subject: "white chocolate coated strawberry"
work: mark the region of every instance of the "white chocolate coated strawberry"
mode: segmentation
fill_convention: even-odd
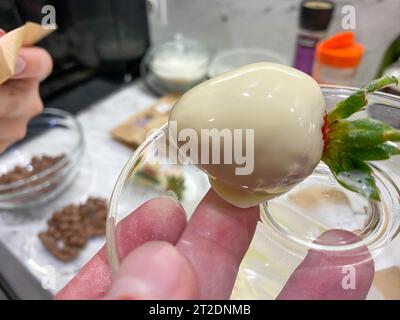
[[[238,175],[235,169],[239,166],[235,163],[224,163],[223,157],[220,164],[205,164],[200,162],[197,166],[208,174],[213,188],[222,198],[239,207],[248,207],[256,205],[286,192],[310,175],[321,159],[324,143],[321,129],[323,126],[325,110],[325,102],[320,88],[316,81],[307,74],[287,66],[266,62],[248,65],[206,81],[190,90],[176,103],[171,112],[170,121],[176,121],[178,131],[187,128],[194,129],[200,138],[202,129],[242,129],[244,138],[246,129],[254,129],[254,170],[248,175]],[[211,149],[199,140],[199,150]]]

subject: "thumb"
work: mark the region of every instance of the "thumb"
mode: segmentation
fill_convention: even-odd
[[[374,275],[374,262],[366,246],[363,246],[355,249],[343,251],[322,251],[310,250],[304,260],[296,269],[290,277],[277,299],[299,299],[336,300],[360,300],[366,298],[372,283]],[[359,240],[359,237],[350,232],[342,230],[329,230],[321,235],[316,241],[321,244],[330,245],[336,244],[337,245],[350,244]]]
[[[197,279],[191,265],[185,256],[180,253],[174,246],[167,242],[153,241],[144,244],[134,250],[126,257],[121,265],[119,270],[114,279],[110,290],[103,299],[122,300],[151,299],[195,299],[198,295],[198,290]]]
[[[31,47],[29,48],[21,48],[17,61],[14,75],[11,79],[30,79],[30,78],[42,81],[49,76],[52,70],[53,66],[52,58],[47,51],[41,48],[37,47]]]

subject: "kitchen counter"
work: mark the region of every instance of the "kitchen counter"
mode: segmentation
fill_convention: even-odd
[[[142,82],[136,81],[97,103],[90,106],[76,116],[83,127],[86,145],[85,154],[83,158],[79,175],[71,186],[56,199],[45,205],[28,210],[11,212],[0,210],[0,239],[25,267],[41,282],[44,287],[54,293],[64,286],[104,243],[104,237],[90,240],[87,246],[76,260],[70,263],[63,263],[50,256],[41,244],[37,237],[38,233],[46,228],[46,222],[55,210],[59,209],[70,203],[77,203],[85,201],[88,196],[97,196],[109,198],[118,176],[126,162],[132,154],[132,150],[112,139],[108,131],[133,114],[147,107],[154,102],[157,98],[147,91]],[[400,236],[375,257],[375,265],[379,270],[400,264],[400,252],[398,248],[400,241]],[[398,166],[398,162],[393,162],[394,166]],[[372,297],[381,297],[374,293]]]
[[[0,239],[10,250],[39,280],[42,284],[53,292],[64,286],[87,260],[96,252],[104,242],[104,237],[90,240],[88,245],[82,252],[78,259],[71,263],[60,262],[50,256],[38,240],[37,234],[46,228],[46,222],[53,212],[71,203],[78,203],[84,201],[90,196],[97,196],[109,198],[117,178],[125,163],[131,155],[133,151],[112,139],[109,134],[109,130],[117,125],[131,115],[149,106],[156,98],[148,92],[141,81],[137,81],[124,87],[110,96],[90,106],[76,116],[83,127],[86,147],[79,174],[72,185],[56,199],[44,205],[27,210],[19,211],[0,211]]]

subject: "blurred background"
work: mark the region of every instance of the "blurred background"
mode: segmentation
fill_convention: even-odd
[[[246,1],[234,0],[213,0],[195,1],[173,0],[160,0],[159,3],[164,3],[165,15],[161,14],[159,10],[150,14],[151,38],[153,43],[161,42],[174,33],[179,32],[202,41],[215,51],[221,50],[227,47],[259,47],[268,49],[275,52],[283,57],[288,61],[293,62],[299,25],[300,0],[283,0],[279,1],[269,0],[250,0]],[[361,63],[358,81],[358,85],[374,77],[385,52],[392,41],[399,36],[400,2],[395,0],[370,0],[358,1],[335,0],[336,7],[328,31],[329,36],[342,30],[341,22],[344,16],[341,12],[341,8],[345,5],[353,5],[356,10],[356,27],[355,31],[357,40],[365,46],[365,55]]]
[[[173,0],[138,0],[132,1],[88,0],[83,3],[78,1],[36,0],[31,1],[17,0],[3,0],[0,4],[0,21],[3,29],[10,30],[29,20],[39,22],[43,19],[42,8],[47,5],[55,6],[59,30],[41,43],[53,56],[56,68],[51,78],[42,89],[42,94],[46,98],[69,86],[91,78],[96,73],[108,74],[115,80],[129,81],[140,75],[140,62],[146,52],[153,57],[176,56],[178,49],[190,54],[187,63],[199,63],[199,55],[203,54],[206,61],[203,69],[209,68],[207,74],[213,76],[222,66],[221,60],[230,59],[247,63],[257,60],[268,59],[295,66],[299,46],[316,47],[317,42],[341,32],[352,32],[356,43],[361,45],[363,50],[349,82],[323,78],[320,82],[358,86],[382,73],[382,65],[393,44],[398,47],[400,8],[400,2],[395,0],[331,1],[328,7],[321,6],[322,1],[314,8],[301,4],[301,0],[251,0],[247,1],[233,0],[213,0],[195,1]],[[173,90],[184,91],[188,87],[169,86],[151,78],[147,83],[158,93]],[[397,53],[391,57],[390,63],[396,62]],[[152,67],[151,57],[144,62]],[[153,52],[146,51],[151,45]],[[232,67],[241,63],[235,62]]]

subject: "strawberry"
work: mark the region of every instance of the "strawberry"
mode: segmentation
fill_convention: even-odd
[[[284,194],[308,177],[322,160],[327,164],[340,184],[347,188],[372,199],[379,200],[379,194],[368,161],[386,159],[392,155],[399,154],[399,149],[391,141],[400,141],[400,132],[381,122],[371,119],[351,120],[346,119],[367,105],[367,94],[398,82],[394,77],[381,78],[364,87],[346,99],[337,103],[333,110],[327,113],[324,99],[320,86],[312,77],[291,67],[267,62],[261,62],[242,67],[208,80],[186,92],[171,110],[169,121],[169,132],[181,152],[209,176],[211,186],[222,198],[236,206],[244,208],[259,204]]]

